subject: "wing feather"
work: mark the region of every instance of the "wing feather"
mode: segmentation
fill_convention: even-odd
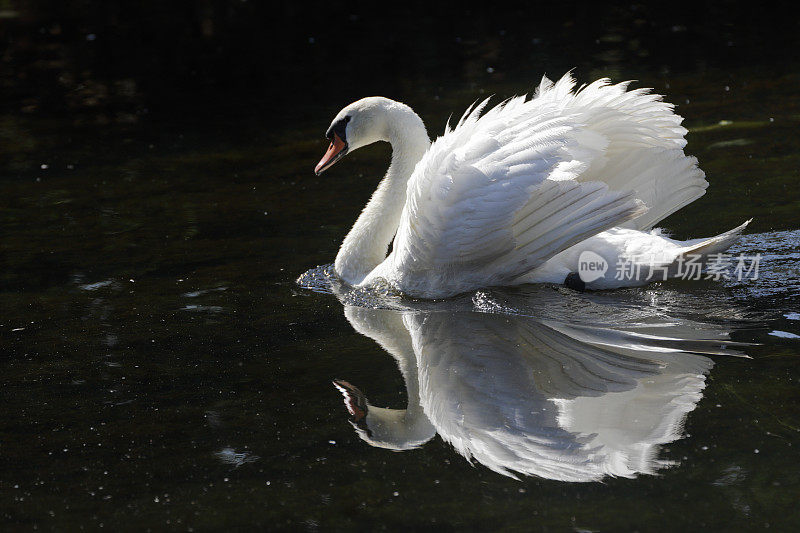
[[[445,297],[482,286],[506,284],[540,265],[553,255],[573,244],[643,213],[645,208],[630,191],[615,191],[600,180],[580,181],[581,177],[603,153],[608,144],[607,138],[585,128],[585,113],[565,108],[563,100],[576,97],[572,92],[575,83],[566,76],[556,83],[542,81],[536,98],[514,97],[484,112],[489,100],[470,106],[453,129],[447,128],[444,135],[436,140],[417,166],[408,184],[407,199],[390,259],[391,277],[405,293],[427,297]]]

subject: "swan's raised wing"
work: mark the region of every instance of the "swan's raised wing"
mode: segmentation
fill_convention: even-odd
[[[391,277],[408,293],[430,297],[444,297],[481,286],[506,284],[538,266],[560,251],[599,232],[642,214],[646,210],[631,191],[613,191],[602,181],[581,181],[580,177],[602,154],[607,144],[606,138],[585,128],[585,113],[547,105],[543,94],[527,102],[524,97],[514,98],[479,116],[486,102],[465,114],[456,127],[437,139],[418,164],[408,183],[406,204],[394,243],[394,252],[386,267],[392,269]],[[543,86],[542,90],[555,97],[570,98],[571,80],[565,78],[552,87]]]
[[[649,93],[649,89],[628,90],[629,81],[612,85],[608,79],[600,79],[572,93],[574,82],[567,75],[554,85],[545,79],[540,87],[537,105],[543,111],[559,111],[580,114],[582,127],[601,141],[602,156],[594,158],[577,179],[582,182],[601,181],[614,191],[631,192],[648,207],[647,213],[622,225],[635,229],[647,230],[669,215],[703,195],[708,185],[703,172],[698,168],[696,158],[684,154],[686,129],[680,125],[684,118],[676,114],[672,105],[662,101],[661,95]]]
[[[628,83],[613,85],[604,78],[577,91],[569,74],[554,84],[544,78],[533,99],[514,98],[480,115],[487,102],[466,113],[457,126],[436,140],[417,166],[408,184],[406,204],[394,245],[396,252],[387,268],[394,268],[391,277],[412,294],[443,296],[468,290],[475,285],[505,284],[536,267],[560,251],[611,226],[619,225],[644,230],[704,194],[707,184],[695,158],[684,155],[686,130],[670,105],[645,89],[627,91]]]

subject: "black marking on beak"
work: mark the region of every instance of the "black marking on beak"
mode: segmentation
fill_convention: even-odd
[[[350,122],[351,118],[350,116],[345,116],[345,117],[332,124],[326,133],[326,138],[331,141],[335,140],[334,139],[333,134],[335,133],[341,140],[347,143],[346,130],[346,125]]]
[[[315,174],[319,175],[349,152],[349,147],[346,134],[346,125],[351,121],[351,116],[346,116],[332,124],[326,133],[326,137],[331,143],[325,155],[315,168]]]

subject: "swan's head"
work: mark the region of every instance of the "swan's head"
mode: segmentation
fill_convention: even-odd
[[[336,115],[327,131],[326,136],[330,142],[329,148],[315,168],[315,173],[319,175],[338,161],[348,153],[360,148],[379,141],[391,141],[393,131],[412,124],[416,127],[421,127],[427,142],[427,135],[421,120],[408,105],[383,97],[368,97],[357,101],[345,107]]]
[[[399,451],[417,448],[432,438],[437,433],[427,418],[421,411],[415,415],[406,410],[380,408],[370,405],[362,392],[357,388],[346,381],[334,380],[333,384],[343,395],[345,405],[350,415],[350,422],[360,438],[372,446]]]

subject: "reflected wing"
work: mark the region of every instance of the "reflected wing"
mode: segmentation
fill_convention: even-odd
[[[420,394],[425,411],[441,436],[467,458],[474,458],[494,471],[513,477],[513,472],[571,481],[586,481],[601,478],[604,474],[586,437],[564,430],[559,423],[560,410],[551,397],[572,398],[580,395],[597,396],[613,390],[629,390],[636,386],[638,378],[655,374],[660,369],[658,364],[618,355],[580,343],[532,320],[506,316],[475,313],[435,313],[427,315],[410,315],[405,317],[417,354],[420,377]]]
[[[620,353],[576,339],[529,318],[478,313],[437,313],[409,316],[404,319],[413,340],[420,377],[420,394],[425,412],[442,437],[467,458],[474,458],[490,469],[513,477],[514,472],[568,481],[591,481],[610,475],[632,475],[638,471],[652,471],[656,444],[676,439],[684,415],[697,401],[709,360],[684,354],[643,353],[642,357]],[[601,420],[588,431],[588,420]],[[642,399],[640,407],[629,407]],[[687,357],[682,366],[679,356]],[[604,408],[613,403],[614,410]]]
[[[609,475],[631,477],[637,473],[653,473],[660,468],[672,464],[658,459],[659,446],[674,441],[680,437],[686,415],[695,408],[705,386],[705,375],[713,364],[708,358],[682,353],[660,354],[665,367],[658,375],[640,381],[635,388],[594,398],[581,397],[558,401],[560,411],[559,422],[564,429],[586,438],[587,446],[598,449],[602,458],[604,471]]]

